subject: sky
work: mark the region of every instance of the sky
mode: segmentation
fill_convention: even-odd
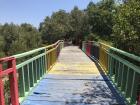
[[[70,12],[73,8],[74,6],[78,6],[80,10],[81,9],[85,9],[90,1],[93,1],[95,3],[99,2],[101,0],[0,0],[0,24],[9,23],[13,22],[13,23],[17,24],[26,23],[24,22],[29,23],[36,27],[38,27],[41,21],[42,22],[45,18],[47,16],[51,16],[52,13],[57,11],[61,9],[66,10],[68,12]]]

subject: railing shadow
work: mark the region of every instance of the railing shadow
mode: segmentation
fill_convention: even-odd
[[[106,83],[113,94],[115,95],[117,102],[119,102],[119,104],[117,105],[126,105],[125,99],[119,92],[118,90],[117,92],[117,87],[115,87],[115,84],[114,86],[112,82],[110,78],[109,80],[109,78],[105,73],[99,64],[99,62],[92,57],[89,58],[94,62],[100,73]]]

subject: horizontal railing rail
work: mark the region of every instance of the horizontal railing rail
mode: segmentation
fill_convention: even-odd
[[[83,42],[82,49],[87,55],[99,62],[99,64],[108,76],[113,82],[114,84],[118,89],[121,94],[122,95],[124,96],[128,104],[133,105],[140,104],[140,65],[139,67],[140,61],[140,57],[134,55],[124,51],[118,49],[102,43],[98,43],[93,41],[94,42]],[[136,62],[138,63],[135,63]]]
[[[19,100],[19,103],[22,103],[25,98],[26,100],[26,98],[31,91],[37,84],[42,77],[47,73],[54,64],[56,61],[58,57],[60,51],[63,47],[64,42],[61,40],[59,41],[58,41],[54,44],[44,47],[43,47],[33,50],[23,53],[11,56],[11,58],[15,58],[17,62],[15,65],[16,67],[16,72],[18,80]],[[1,67],[0,70],[0,71],[2,71]],[[15,105],[17,104],[13,104],[11,105]],[[2,72],[0,72],[0,73],[1,74]],[[1,105],[1,100],[0,103]],[[2,105],[4,105],[3,103]]]

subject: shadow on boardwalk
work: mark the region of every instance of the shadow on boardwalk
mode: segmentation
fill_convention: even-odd
[[[114,87],[105,85],[105,84],[101,82],[103,81],[91,81],[86,83],[85,82],[85,86],[88,87],[83,90],[83,93],[80,94],[81,99],[77,100],[69,100],[64,104],[69,105],[125,105],[123,101],[120,97],[118,93],[115,91]],[[111,81],[106,80],[106,83],[110,85],[109,81],[110,82]],[[75,93],[73,93],[73,95],[78,95]]]
[[[124,97],[123,97],[119,94],[117,90],[113,85],[111,81],[105,74],[102,69],[99,65],[96,60],[92,59],[91,60],[95,62],[95,64],[97,67],[100,73],[103,78],[103,80],[101,79],[93,79],[92,81],[85,83],[85,86],[88,88],[84,88],[86,89],[82,91],[84,92],[80,94],[81,98],[80,101],[76,100],[70,100],[66,102],[66,105],[125,105],[127,104],[123,101],[125,100]],[[105,81],[106,84],[102,83],[102,81]],[[72,94],[75,95],[77,94]]]
[[[119,95],[116,90],[113,86],[111,82],[106,76],[98,65],[94,65],[96,64],[90,60],[78,47],[74,46],[69,46],[71,47],[65,47],[61,52],[59,58],[57,62],[53,67],[51,71],[42,79],[38,85],[22,104],[23,105],[124,105],[123,98],[119,96]]]

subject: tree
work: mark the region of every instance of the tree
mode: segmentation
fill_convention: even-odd
[[[115,10],[115,4],[114,0],[104,0],[100,2],[95,5],[93,2],[90,2],[88,6],[87,5],[87,10],[86,10],[89,17],[89,24],[90,24],[92,28],[92,32],[97,34],[101,36],[110,36],[112,34],[113,20],[113,13]]]
[[[4,45],[4,39],[2,35],[0,33],[0,57],[3,57],[4,55],[3,51]],[[1,31],[0,30],[0,32],[1,32]]]
[[[139,31],[140,27],[140,1],[136,0],[131,0],[126,3],[122,5],[118,8],[117,13],[114,20],[115,21],[115,25],[113,27],[114,36],[114,40],[115,46],[119,48],[129,52],[132,53],[139,54],[140,50],[140,29]]]
[[[18,27],[12,23],[10,24],[6,24],[2,27],[1,32],[2,35],[4,39],[5,44],[4,42],[4,46],[3,50],[6,56],[9,56],[12,51],[10,50],[12,47],[13,42],[18,38],[18,31],[17,33]]]
[[[22,29],[21,33],[22,31],[21,35],[22,33],[21,37],[23,40],[25,46],[26,44],[26,49],[29,49],[36,48],[41,45],[42,41],[41,43],[42,39],[41,41],[41,36],[39,32],[36,28],[29,24],[25,23],[23,24],[21,24],[21,31]]]
[[[2,48],[1,51],[3,54],[3,51],[5,55],[8,56],[18,53],[29,50],[34,48],[38,48],[36,47],[41,46],[41,36],[36,28],[32,27],[32,25],[28,24],[22,24],[21,26],[13,24],[14,23],[8,24],[7,23],[2,26],[1,25],[0,32],[0,47]]]
[[[84,12],[78,9],[79,8],[75,6],[73,10],[71,11],[70,15],[71,19],[70,20],[70,24],[72,27],[72,32],[71,33],[74,40],[76,40],[76,43],[78,43],[78,41],[81,37],[82,39],[83,33],[82,29],[84,26],[83,27],[85,17],[83,16],[85,16]]]
[[[46,18],[40,25],[40,29],[39,29],[42,35],[42,39],[44,40],[44,43],[46,39],[48,41],[46,42],[52,43],[60,39],[63,39],[66,35],[67,37],[67,35],[71,29],[71,27],[69,23],[69,14],[67,13],[63,10],[59,10],[59,11],[52,14],[51,19],[50,17],[46,17]]]

